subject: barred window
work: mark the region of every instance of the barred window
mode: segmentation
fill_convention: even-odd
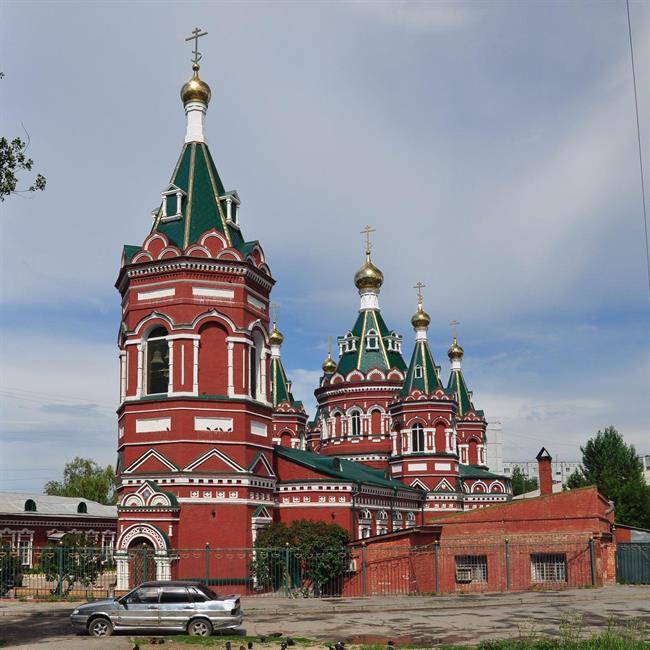
[[[455,556],[456,570],[456,583],[486,583],[488,574],[487,559],[487,555],[464,555],[460,556]]]
[[[531,554],[531,570],[533,583],[554,582],[567,582],[566,554],[562,553],[539,553],[537,554]]]

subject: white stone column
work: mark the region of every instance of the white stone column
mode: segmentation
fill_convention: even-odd
[[[162,207],[161,216],[166,218],[167,214],[167,194],[163,194],[162,197]]]
[[[448,453],[453,453],[453,442],[452,438],[453,432],[453,428],[445,428],[445,440],[446,446],[445,451]]]
[[[174,389],[173,372],[174,374],[174,340],[168,341],[169,357],[168,369],[169,373],[168,382],[168,394],[173,393]]]
[[[137,362],[137,382],[136,397],[139,398],[143,395],[144,356],[144,352],[145,344],[142,342],[137,344],[138,353]]]
[[[262,349],[260,356],[259,364],[260,376],[260,381],[258,387],[258,393],[262,399],[260,401],[267,401],[267,396],[268,394],[266,382],[267,380],[267,372],[266,368],[267,364],[267,357],[266,350]]]
[[[129,564],[130,560],[126,551],[117,551],[114,555],[116,563],[116,590],[121,591],[129,591]]]
[[[233,397],[235,393],[234,382],[234,342],[228,342],[227,347],[227,393],[228,397]]]
[[[156,580],[165,581],[171,580],[171,559],[166,553],[162,554],[156,553],[154,557],[155,564],[156,568]]]
[[[232,221],[232,197],[228,196],[226,199],[226,218],[228,222]]]
[[[181,215],[182,194],[180,191],[176,193],[177,204],[176,207],[176,213],[177,215]]]
[[[391,435],[392,451],[392,455],[397,455],[397,433],[395,432],[391,432],[390,437]]]
[[[120,370],[120,402],[123,402],[126,396],[126,388],[127,366],[127,355],[126,350],[122,350],[119,354]]]
[[[192,391],[194,395],[198,395],[198,375],[199,367],[198,369],[199,359],[199,340],[195,339],[193,341],[193,384]]]

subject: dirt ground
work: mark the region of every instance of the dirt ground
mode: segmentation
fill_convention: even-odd
[[[245,617],[242,634],[256,636],[274,633],[317,641],[307,647],[317,650],[341,639],[347,644],[384,643],[391,638],[397,645],[430,647],[440,644],[473,644],[485,639],[516,637],[533,632],[542,635],[556,635],[564,615],[582,615],[585,633],[603,631],[612,619],[621,625],[640,620],[650,631],[650,587],[618,585],[604,588],[515,594],[476,595],[457,597],[377,597],[362,599],[316,599],[243,598]],[[94,639],[76,634],[69,625],[68,616],[76,604],[53,602],[24,602],[4,600],[0,602],[0,647],[11,647],[73,650],[97,647],[103,650],[132,649],[133,632],[118,634],[108,639]],[[256,650],[279,649],[280,643],[276,638],[263,645],[256,643]],[[164,648],[190,648],[175,639],[166,638]],[[143,631],[136,636],[147,639],[156,635]],[[298,641],[294,648],[299,650],[307,645]],[[141,643],[140,648],[160,647]],[[215,647],[223,648],[226,643],[218,642]],[[233,641],[232,647],[236,650],[240,645]]]

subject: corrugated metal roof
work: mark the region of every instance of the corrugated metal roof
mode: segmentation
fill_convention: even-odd
[[[16,492],[8,492],[0,491],[0,515],[7,515],[28,514],[32,516],[46,515],[51,516],[55,515],[64,516],[87,517],[117,517],[117,506],[103,505],[93,501],[76,497],[51,496],[38,493]],[[25,511],[25,501],[32,499],[36,505],[36,511]],[[78,508],[81,502],[86,504],[87,513],[79,513]]]

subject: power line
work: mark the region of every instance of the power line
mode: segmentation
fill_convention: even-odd
[[[648,278],[648,289],[650,297],[650,250],[648,238],[648,229],[646,204],[644,175],[639,115],[638,104],[638,97],[635,68],[632,35],[630,13],[629,0],[626,0],[626,5],[628,29],[634,94],[638,149],[641,187],[645,238],[646,258],[646,262]]]

